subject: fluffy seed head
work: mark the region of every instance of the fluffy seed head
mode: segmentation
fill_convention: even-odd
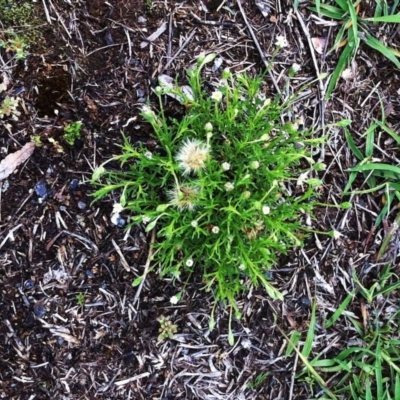
[[[189,139],[183,144],[176,157],[177,162],[178,160],[179,167],[183,170],[183,174],[186,175],[190,174],[191,172],[196,173],[200,170],[205,168],[205,161],[207,160],[209,152],[207,146],[203,142],[193,139]]]
[[[184,210],[192,211],[195,207],[199,197],[199,188],[193,185],[189,186],[190,185],[175,185],[172,189],[167,192],[167,195],[171,204],[176,207],[181,211],[186,211]]]

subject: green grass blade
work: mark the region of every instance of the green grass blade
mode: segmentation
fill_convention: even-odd
[[[345,299],[338,309],[337,309],[331,317],[326,321],[325,326],[326,329],[333,325],[336,321],[340,317],[352,300],[354,296],[355,292],[356,291],[352,291]]]
[[[363,21],[379,22],[390,23],[400,23],[400,15],[398,14],[394,15],[390,15],[378,17],[373,17],[360,19]]]
[[[383,399],[383,390],[384,392],[383,383],[382,373],[381,354],[381,346],[380,339],[378,339],[377,348],[376,346],[375,367],[375,376],[376,382],[377,398],[379,399]]]
[[[367,138],[366,141],[366,150],[365,148],[366,155],[368,158],[372,157],[374,146],[374,136],[375,130],[378,125],[376,124],[372,124],[369,128],[366,133]]]
[[[336,2],[339,6],[344,12],[348,13],[349,11],[350,3],[352,6],[351,0],[335,0]]]
[[[367,34],[365,42],[368,45],[372,48],[378,51],[391,61],[396,65],[396,67],[400,69],[400,62],[394,53],[399,53],[394,49],[392,49],[383,45],[381,42],[372,36]]]
[[[350,1],[346,1],[350,15],[351,20],[352,22],[352,26],[351,26],[354,38],[358,38],[358,24],[356,11],[352,2]],[[349,36],[349,40],[350,42],[350,38]]]
[[[327,90],[325,97],[325,100],[329,100],[330,97],[332,93],[335,88],[338,81],[343,71],[350,62],[351,60],[353,50],[353,46],[352,46],[348,43],[345,47],[339,59],[336,67],[331,77]]]
[[[290,356],[294,349],[293,345],[296,347],[298,343],[301,336],[301,333],[298,331],[296,330],[292,332],[291,336],[290,341],[286,350],[286,357]]]
[[[369,171],[387,171],[392,172],[400,176],[400,167],[395,166],[387,164],[379,163],[365,163],[367,164],[359,165],[348,170],[348,171],[352,172]]]
[[[400,136],[394,131],[388,127],[383,123],[379,121],[377,121],[377,125],[393,138],[399,145],[400,143]]]
[[[394,397],[396,399],[400,399],[400,375],[398,374],[396,374],[395,382]]]
[[[352,136],[348,129],[345,127],[344,129],[345,133],[345,137],[348,144],[354,155],[361,161],[365,158],[364,157],[360,150],[356,146]]]
[[[308,358],[311,352],[315,333],[316,319],[315,310],[316,312],[316,303],[314,300],[312,307],[312,311],[310,323],[306,339],[304,346],[302,350],[302,355],[306,358]]]

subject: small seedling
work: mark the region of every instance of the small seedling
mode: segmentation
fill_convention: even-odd
[[[17,98],[7,96],[3,101],[3,102],[0,107],[0,118],[4,118],[6,116],[11,116],[13,120],[18,120],[18,117],[21,113],[17,110],[17,108],[19,101]]]
[[[79,121],[71,123],[64,128],[64,133],[63,137],[66,142],[70,145],[73,146],[76,140],[81,138],[81,132],[80,132],[82,124],[80,121]]]
[[[168,338],[168,339],[172,339],[174,334],[177,332],[177,325],[173,324],[169,319],[168,317],[162,316],[157,319],[160,324],[159,332],[158,341],[162,341]]]
[[[85,303],[85,297],[83,293],[79,293],[76,295],[76,299],[79,306],[83,306]]]

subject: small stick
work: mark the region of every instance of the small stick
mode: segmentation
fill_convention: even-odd
[[[273,75],[268,62],[266,59],[264,54],[251,26],[248,22],[247,18],[241,3],[241,0],[238,0],[237,2],[244,21],[250,33],[259,53],[262,60],[264,64],[267,69],[269,75],[278,94],[282,94],[281,93],[280,89]]]
[[[120,257],[121,261],[121,263],[125,269],[126,271],[130,272],[130,267],[125,258],[120,248],[117,243],[116,243],[114,239],[112,239],[112,243],[115,249]]]
[[[151,239],[149,249],[147,260],[146,262],[142,280],[141,281],[137,291],[134,298],[133,304],[139,303],[139,299],[144,283],[149,270],[151,259],[153,252],[153,246],[155,241],[156,233],[156,229],[155,227],[152,231]]]
[[[295,8],[295,14],[306,37],[308,42],[313,62],[319,84],[319,88],[320,122],[319,124],[322,129],[323,137],[325,134],[325,124],[324,120],[325,112],[325,98],[324,100],[325,92],[325,88],[321,78],[320,80],[320,73],[314,49],[309,31],[303,20],[303,19],[299,11]],[[323,161],[325,156],[325,148],[322,143],[321,150],[320,161]]]
[[[189,43],[196,32],[196,28],[194,28],[187,39],[174,55],[172,56],[164,67],[160,67],[158,71],[159,75],[160,74],[171,65],[171,64],[181,52],[187,45]]]

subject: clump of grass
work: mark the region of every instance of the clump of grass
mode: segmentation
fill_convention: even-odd
[[[279,99],[267,99],[261,92],[262,78],[251,78],[243,74],[233,76],[229,70],[224,71],[219,86],[210,94],[203,89],[201,71],[204,65],[212,60],[214,55],[199,57],[197,66],[187,71],[189,85],[181,87],[175,85],[156,88],[160,111],[155,113],[149,106],[142,107],[142,115],[153,128],[158,145],[152,152],[144,145],[132,145],[126,137],[121,154],[112,159],[121,163],[121,171],[106,170],[105,165],[100,166],[93,175],[93,183],[102,186],[93,195],[98,200],[120,188],[120,205],[132,215],[130,226],[141,224],[147,232],[157,230],[157,239],[153,246],[152,267],[159,267],[161,275],[179,278],[183,272],[190,273],[198,271],[203,275],[204,290],[213,292],[215,299],[229,303],[240,317],[235,297],[251,285],[262,286],[271,298],[282,299],[283,295],[270,284],[268,271],[277,264],[280,256],[303,243],[308,234],[302,223],[312,213],[318,197],[316,188],[322,183],[312,175],[324,166],[315,164],[311,156],[311,148],[324,139],[312,139],[311,132],[299,130],[295,123],[281,121],[281,116],[290,110],[290,101],[280,105]],[[186,106],[186,115],[180,120],[166,118],[161,97],[165,94],[172,96]]]

